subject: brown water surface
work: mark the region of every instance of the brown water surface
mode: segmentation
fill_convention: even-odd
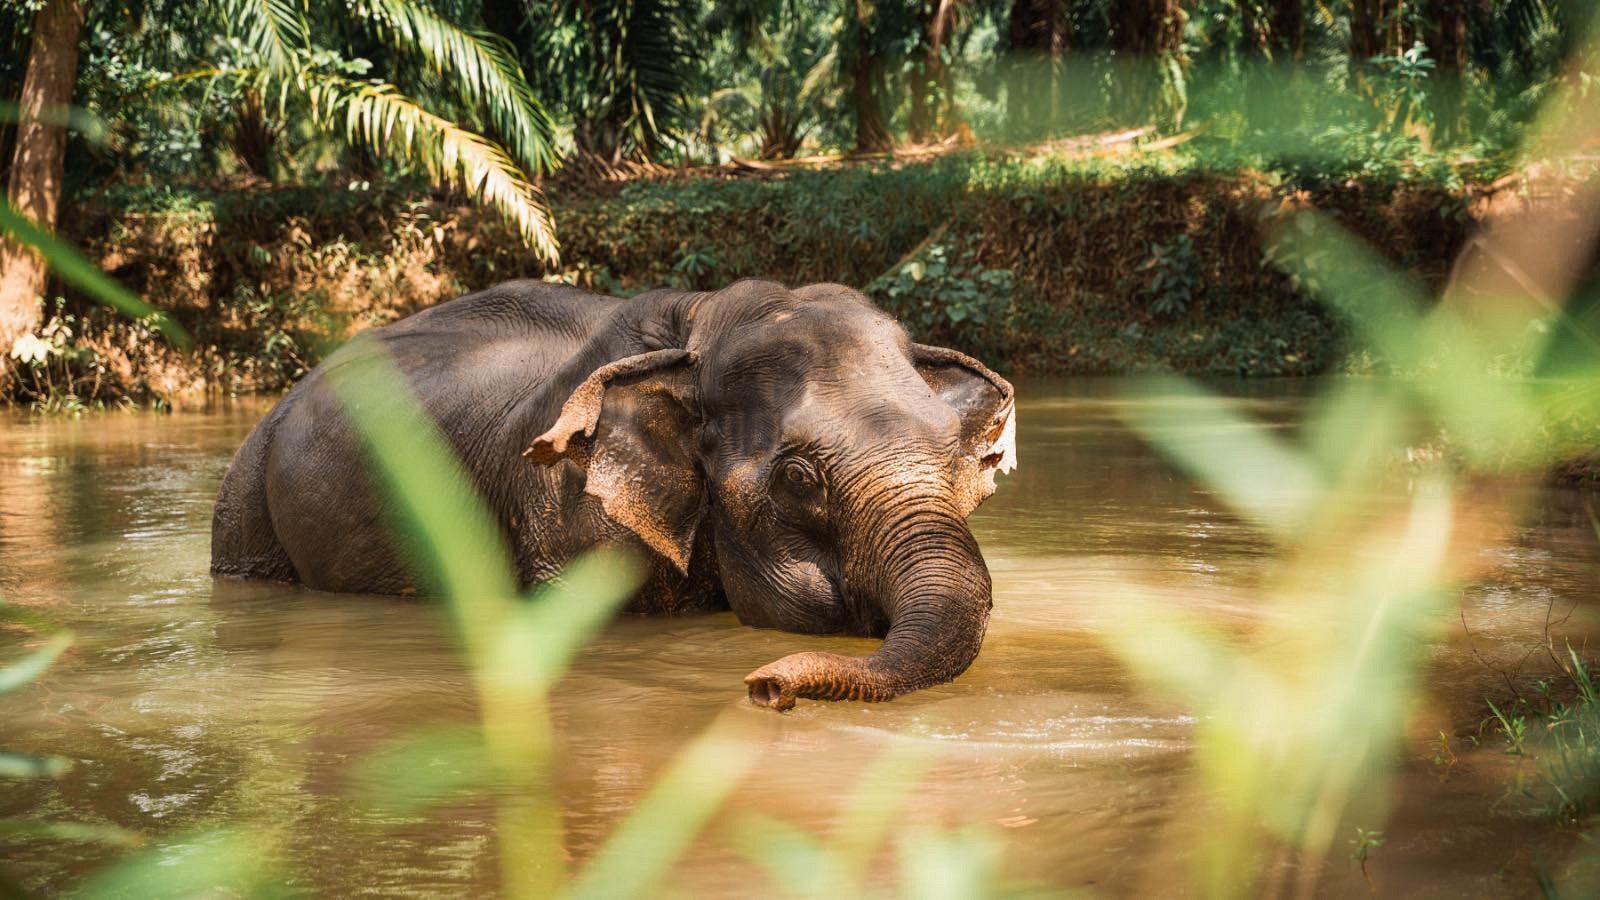
[[[748,706],[740,678],[762,664],[802,648],[865,653],[874,643],[742,628],[730,614],[671,620],[621,620],[581,654],[553,700],[559,752],[558,788],[571,858],[581,863],[618,824],[676,752],[720,715],[745,719],[759,760],[725,811],[670,874],[684,891],[766,895],[765,875],[731,845],[740,811],[758,810],[824,836],[874,760],[887,750],[922,747],[934,753],[928,776],[896,817],[901,824],[980,829],[996,842],[1006,876],[1043,887],[1116,895],[1165,893],[1182,870],[1189,841],[1208,827],[1207,796],[1192,784],[1194,720],[1179,702],[1133,677],[1102,640],[1109,618],[1136,615],[1105,601],[1114,584],[1133,579],[1193,610],[1247,632],[1257,615],[1270,545],[1118,424],[1127,401],[1115,380],[1019,384],[1019,468],[972,520],[995,580],[995,610],[983,654],[958,682],[881,705],[804,703],[786,716]],[[206,574],[212,501],[230,456],[265,406],[203,414],[90,416],[76,421],[15,415],[0,421],[0,589],[7,600],[77,634],[79,643],[37,684],[0,700],[0,747],[64,755],[76,766],[58,781],[4,783],[0,815],[118,824],[162,839],[231,820],[282,825],[278,855],[294,885],[325,895],[479,895],[497,885],[495,798],[467,790],[420,814],[377,813],[355,802],[357,761],[387,742],[476,716],[472,688],[439,609],[427,603],[311,592],[291,586],[214,581]],[[1496,752],[1480,751],[1445,773],[1424,758],[1435,731],[1472,732],[1486,697],[1506,690],[1495,669],[1536,671],[1547,620],[1579,611],[1560,628],[1579,634],[1600,597],[1594,574],[1599,555],[1580,495],[1548,490],[1537,500],[1530,527],[1484,553],[1482,580],[1462,593],[1463,620],[1436,643],[1425,679],[1428,689],[1399,762],[1395,813],[1369,868],[1380,885],[1398,895],[1528,895],[1530,865],[1569,844],[1523,804],[1503,801],[1511,775]],[[5,868],[44,895],[67,889],[123,851],[92,845],[0,840]],[[1228,385],[1242,412],[1291,430],[1315,382]],[[1319,869],[1321,894],[1365,896],[1361,875],[1342,855]],[[0,660],[14,658],[28,634],[0,629]]]

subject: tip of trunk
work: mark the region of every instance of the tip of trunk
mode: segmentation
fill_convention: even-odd
[[[788,655],[747,675],[744,680],[751,703],[783,712],[794,707],[798,699],[883,702],[920,689],[952,681],[966,670],[977,656],[986,628],[989,603],[985,601],[975,626],[964,623],[947,623],[947,632],[927,642],[898,625],[875,654],[864,658],[821,652],[805,652]]]

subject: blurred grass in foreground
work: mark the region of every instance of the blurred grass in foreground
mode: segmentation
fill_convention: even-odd
[[[1133,584],[1119,600],[1148,607],[1129,621],[1165,624],[1111,632],[1111,643],[1135,671],[1186,699],[1198,715],[1195,790],[1221,807],[1221,817],[1197,839],[1192,882],[1206,897],[1310,895],[1353,833],[1365,876],[1365,849],[1378,846],[1409,711],[1419,699],[1427,641],[1449,625],[1460,584],[1473,576],[1478,552],[1514,528],[1522,512],[1512,501],[1471,491],[1473,479],[1485,473],[1535,478],[1600,432],[1600,333],[1571,313],[1589,302],[1581,283],[1600,223],[1600,184],[1591,178],[1532,214],[1496,222],[1468,248],[1446,293],[1436,304],[1331,219],[1307,210],[1279,215],[1273,259],[1345,318],[1370,348],[1394,361],[1406,378],[1336,382],[1317,402],[1297,441],[1237,416],[1226,401],[1178,378],[1152,381],[1145,388],[1164,402],[1135,404],[1127,419],[1134,429],[1272,539],[1276,554],[1262,589],[1265,615],[1248,639],[1225,635],[1181,608],[1159,609]],[[1558,160],[1581,158],[1600,136],[1600,91],[1574,89],[1551,102],[1529,146]],[[1394,502],[1395,465],[1408,447],[1442,431],[1460,460],[1412,476],[1406,506]],[[1600,763],[1575,716],[1574,739],[1557,764],[1587,777]],[[1540,361],[1543,375],[1506,377],[1501,361],[1520,352]]]
[[[27,819],[0,819],[0,838],[29,838],[73,842],[95,842],[132,847],[141,843],[140,836],[114,826]],[[0,697],[32,683],[52,665],[75,641],[71,632],[56,632],[20,659],[0,664]],[[71,761],[58,756],[40,756],[0,748],[0,785],[9,779],[54,778],[71,769]],[[34,618],[0,600],[0,625],[19,625],[30,629],[38,624]],[[29,893],[0,866],[0,898],[28,897]]]
[[[117,310],[129,318],[147,323],[173,346],[181,350],[188,350],[192,344],[186,331],[168,315],[152,307],[85,258],[74,246],[42,229],[11,207],[4,197],[0,195],[0,238],[10,238],[30,247],[44,256],[53,272],[64,281],[88,295],[98,302]]]

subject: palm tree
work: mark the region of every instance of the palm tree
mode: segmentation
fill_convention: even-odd
[[[1350,0],[1350,34],[1348,50],[1348,64],[1352,84],[1360,83],[1367,61],[1382,53],[1382,28],[1384,12],[1382,0]]]
[[[560,257],[550,213],[533,179],[549,172],[558,164],[553,121],[533,92],[509,42],[489,31],[461,26],[417,0],[363,0],[338,14],[324,9],[315,19],[350,16],[400,55],[415,58],[470,107],[483,110],[504,145],[431,110],[382,78],[360,78],[336,48],[318,46],[312,35],[332,32],[288,0],[217,0],[232,31],[248,51],[243,65],[216,65],[197,71],[192,76],[234,81],[283,102],[293,95],[304,99],[313,121],[378,154],[416,163],[439,184],[462,186],[470,196],[500,211],[541,258],[553,264]]]
[[[1467,36],[1467,0],[1429,0],[1426,18],[1430,32],[1426,38],[1435,62],[1433,87],[1431,102],[1436,132],[1445,142],[1453,139],[1456,133],[1462,100],[1462,80],[1466,62]]]
[[[1185,80],[1182,40],[1187,14],[1178,0],[1119,0],[1111,6],[1112,47],[1118,70],[1117,88],[1123,108],[1131,115],[1141,117],[1152,114],[1163,125],[1175,125],[1181,118],[1184,104]]]
[[[883,104],[883,60],[876,47],[882,35],[881,12],[871,0],[847,0],[851,13],[845,17],[841,46],[843,61],[851,87],[850,95],[855,124],[855,150],[859,153],[887,152],[895,146]]]
[[[843,85],[838,76],[837,18],[828,6],[783,0],[729,0],[718,5],[707,22],[707,32],[718,36],[708,67],[707,93],[700,120],[701,139],[714,148],[752,144],[760,159],[792,158],[809,134],[826,123],[826,116],[842,107]]]
[[[1273,54],[1273,61],[1280,66],[1297,66],[1305,60],[1305,0],[1273,0],[1270,15],[1270,44]]]
[[[184,13],[202,29],[215,22],[229,42],[195,40],[198,67],[155,86],[156,93],[200,80],[236,87],[245,105],[253,95],[266,101],[257,115],[305,114],[316,126],[376,155],[415,165],[439,185],[458,187],[503,215],[537,256],[553,266],[560,257],[551,214],[536,180],[558,165],[554,124],[529,84],[510,44],[498,35],[451,20],[421,0],[362,0],[349,4],[312,4],[291,0],[212,0]],[[60,120],[72,93],[80,35],[89,3],[85,0],[49,0],[37,17],[11,176],[10,204],[37,228],[52,229],[60,198],[65,136]],[[0,246],[5,276],[0,285],[0,348],[38,325],[38,298],[45,288],[45,266],[19,238]],[[334,37],[354,30],[432,78],[464,108],[462,116],[443,115],[383,78],[366,77],[366,61],[347,56]],[[477,130],[460,122],[480,116],[486,127]],[[270,154],[270,148],[258,148],[257,166]],[[120,16],[120,9],[106,9],[106,17]]]
[[[1069,0],[1013,0],[1007,21],[1009,45],[1007,101],[1007,121],[1017,136],[1033,136],[1049,129],[1059,108],[1063,77],[1063,62],[1074,41],[1075,26]]]
[[[921,0],[920,38],[911,70],[911,99],[908,128],[912,141],[923,142],[948,132],[954,125],[949,120],[953,111],[953,86],[946,56],[959,26],[958,0]]]
[[[685,95],[701,39],[695,28],[698,6],[687,0],[556,0],[523,5],[529,54],[540,59],[539,87],[546,97],[559,98],[572,118],[574,143],[579,154],[603,166],[615,166],[625,161],[645,162],[657,159],[673,145],[687,120]]]

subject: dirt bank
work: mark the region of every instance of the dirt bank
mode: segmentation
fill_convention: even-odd
[[[4,394],[12,401],[57,404],[128,401],[191,405],[209,394],[281,390],[354,332],[507,278],[559,278],[622,294],[666,284],[705,289],[755,275],[792,284],[834,280],[866,288],[924,339],[956,345],[1017,373],[1121,373],[1156,370],[1253,375],[1310,374],[1337,368],[1348,348],[1342,324],[1269,259],[1270,233],[1288,211],[1321,209],[1436,289],[1492,193],[1487,188],[1445,179],[1379,177],[1309,180],[1272,172],[1218,170],[1181,159],[1081,160],[970,156],[739,178],[709,177],[554,191],[564,257],[561,271],[545,271],[494,216],[407,185],[160,189],[125,187],[77,200],[64,215],[63,230],[107,270],[187,327],[197,350],[176,354],[142,328],[70,295],[47,310],[48,357],[14,367]]]

